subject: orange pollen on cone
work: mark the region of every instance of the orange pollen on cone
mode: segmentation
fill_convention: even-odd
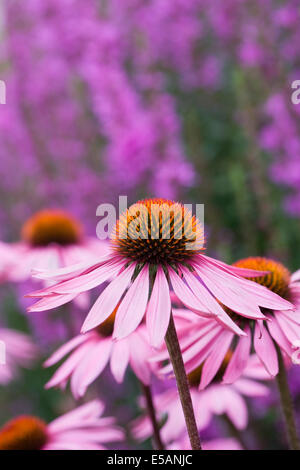
[[[53,243],[64,246],[79,243],[82,237],[83,232],[82,227],[79,222],[67,213],[61,210],[49,210],[51,209],[41,211],[33,215],[24,225],[22,229],[22,239],[33,246],[46,246]]]
[[[115,229],[112,236],[112,244],[115,251],[120,255],[131,261],[142,263],[158,264],[167,265],[185,262],[204,250],[204,232],[203,227],[192,213],[179,203],[164,199],[147,199],[139,201],[131,206],[126,212],[122,214],[116,225]]]
[[[116,315],[119,305],[114,309],[114,310],[110,316],[102,323],[96,328],[96,331],[102,336],[107,337],[111,336],[113,332],[115,319]]]
[[[6,423],[0,430],[0,450],[39,450],[46,444],[48,437],[46,424],[38,418],[31,416],[20,416]]]
[[[234,265],[241,268],[252,269],[260,271],[269,271],[269,274],[260,277],[252,278],[248,278],[250,280],[262,285],[284,298],[288,298],[289,294],[289,286],[291,278],[291,274],[285,266],[278,262],[271,259],[260,257],[251,257],[237,261]]]
[[[200,384],[201,380],[203,366],[204,364],[203,363],[195,369],[190,373],[187,376],[190,387],[194,387],[198,388]],[[216,383],[221,382],[222,378],[229,363],[231,359],[233,354],[231,350],[228,350],[220,367],[218,371],[213,380]]]

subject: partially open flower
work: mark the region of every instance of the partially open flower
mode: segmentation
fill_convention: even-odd
[[[65,388],[67,381],[70,380],[71,390],[76,400],[84,395],[89,385],[99,377],[109,362],[111,371],[118,384],[122,382],[127,366],[130,365],[132,369],[139,379],[145,384],[149,384],[151,376],[151,366],[148,361],[152,355],[152,351],[147,337],[147,333],[144,325],[139,326],[134,332],[127,337],[121,340],[115,341],[112,336],[116,311],[116,309],[99,327],[87,333],[77,336],[69,341],[57,350],[45,363],[46,367],[52,366],[70,354],[68,357],[55,373],[46,386],[47,388],[54,387],[58,387]]]
[[[100,401],[96,400],[76,409],[60,417],[48,424],[36,417],[24,415],[13,419],[0,428],[0,450],[100,450],[104,449],[103,444],[110,442],[116,442],[123,439],[123,432],[114,423],[114,418],[101,418],[105,406]]]
[[[256,320],[264,320],[265,316],[259,307],[278,309],[288,309],[293,308],[290,303],[264,287],[242,278],[241,276],[257,276],[257,271],[230,266],[204,255],[204,237],[203,228],[196,218],[180,204],[165,200],[147,199],[133,205],[121,217],[116,226],[111,243],[112,252],[101,260],[88,266],[78,264],[72,268],[48,272],[37,272],[36,276],[45,280],[58,281],[56,285],[32,294],[32,296],[43,298],[28,310],[33,311],[42,311],[64,304],[81,293],[105,282],[110,281],[90,311],[81,330],[85,332],[96,327],[106,320],[120,302],[115,321],[114,337],[120,339],[129,335],[138,327],[146,312],[147,326],[152,346],[158,347],[162,344],[169,324],[171,309],[170,292],[172,288],[177,296],[187,308],[202,315],[213,316],[237,334],[244,335],[244,333],[223,308],[218,301],[241,316]]]
[[[235,263],[239,267],[245,269],[258,269],[269,272],[252,280],[257,283],[282,296],[292,304],[291,310],[284,310],[268,308],[262,309],[266,320],[255,320],[245,317],[239,316],[233,310],[226,308],[228,314],[248,336],[238,337],[218,322],[198,317],[181,309],[175,311],[185,367],[189,372],[201,364],[203,371],[200,388],[205,388],[211,381],[216,374],[220,374],[223,362],[230,348],[232,352],[232,356],[226,368],[222,370],[224,383],[231,383],[239,378],[246,366],[252,347],[270,375],[275,376],[278,372],[278,360],[277,353],[274,343],[291,359],[296,363],[297,348],[300,338],[300,276],[299,272],[292,275],[282,264],[266,258],[248,258]],[[166,350],[155,358],[168,359],[168,354]],[[172,372],[172,365],[168,365],[163,369],[166,374]]]

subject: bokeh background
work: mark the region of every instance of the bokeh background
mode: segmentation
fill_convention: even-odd
[[[69,211],[80,219],[89,234],[94,235],[97,222],[96,207],[103,202],[116,203],[120,194],[127,194],[130,203],[144,197],[163,197],[204,204],[208,253],[230,263],[241,257],[253,255],[270,255],[294,270],[300,268],[300,107],[291,103],[291,81],[300,78],[300,9],[298,0],[46,0],[2,0],[0,6],[0,79],[6,81],[8,104],[0,106],[0,239],[5,242],[18,241],[23,222],[38,209],[59,207]],[[4,284],[1,293],[1,324],[36,334],[42,356],[33,369],[24,373],[10,386],[0,388],[1,422],[25,409],[48,420],[75,404],[68,394],[42,390],[52,372],[41,368],[42,361],[58,344],[55,320],[29,319],[24,312],[26,302],[22,297],[28,286]],[[251,420],[246,437],[253,448],[283,448],[284,444],[275,394],[266,402],[250,402]],[[124,425],[138,413],[136,401],[140,388],[129,372],[124,385],[117,387],[108,373],[93,388],[90,396],[104,396],[109,410]],[[298,369],[290,371],[295,399],[300,403],[300,381]],[[223,423],[216,422],[207,434],[212,436]],[[126,447],[137,446],[129,440]]]

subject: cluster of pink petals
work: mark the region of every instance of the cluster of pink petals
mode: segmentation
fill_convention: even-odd
[[[14,379],[17,376],[19,367],[29,368],[38,355],[37,347],[32,342],[28,335],[17,331],[5,328],[0,328],[1,353],[0,368],[0,384],[5,385]]]
[[[270,392],[268,387],[257,380],[270,380],[269,376],[255,354],[248,359],[248,364],[243,374],[234,384],[226,385],[217,383],[211,385],[206,389],[201,391],[194,387],[190,388],[197,424],[199,431],[205,429],[209,424],[214,415],[226,415],[237,429],[242,430],[246,428],[248,421],[248,414],[247,405],[244,397],[258,397],[267,396]],[[154,396],[155,408],[159,419],[163,419],[164,415],[167,414],[167,420],[161,431],[161,435],[164,442],[168,444],[174,442],[183,435],[186,429],[184,417],[180,403],[177,388],[174,386],[167,390]],[[132,429],[134,437],[139,440],[144,440],[148,438],[152,435],[152,430],[151,423],[147,416],[143,416],[134,421]]]
[[[42,298],[37,303],[30,307],[28,311],[42,311],[57,307],[74,299],[80,294],[106,282],[110,281],[91,309],[82,327],[82,332],[86,332],[96,327],[108,318],[117,305],[120,304],[116,316],[113,337],[120,340],[132,333],[138,327],[146,312],[146,322],[151,345],[158,348],[162,345],[169,322],[171,310],[170,287],[163,269],[158,267],[151,295],[149,300],[149,265],[145,264],[135,279],[133,277],[137,264],[133,262],[128,266],[128,260],[110,253],[94,264],[78,264],[72,267],[48,272],[36,271],[34,276],[51,282],[51,286],[31,294],[31,297]],[[218,322],[239,335],[245,336],[245,332],[239,328],[221,306],[219,302],[246,318],[262,321],[266,318],[259,307],[278,310],[288,310],[294,308],[291,304],[266,288],[240,276],[260,276],[262,272],[234,267],[197,253],[190,262],[193,272],[181,265],[177,265],[178,273],[170,267],[166,267],[173,290],[182,303],[192,311],[203,316],[213,316]]]
[[[234,341],[237,341],[234,351],[223,376],[223,383],[232,383],[239,378],[247,366],[252,346],[268,373],[272,376],[276,376],[278,372],[278,359],[274,341],[278,344],[281,350],[293,361],[295,350],[300,338],[300,272],[298,271],[291,276],[289,288],[292,310],[273,310],[271,314],[266,314],[266,321],[258,320],[255,324],[253,333],[247,325],[244,330],[247,336],[238,337],[231,331],[212,319],[201,317],[183,309],[177,309],[173,310],[179,334],[183,357],[187,373],[191,371],[204,362],[200,385],[200,389],[204,389],[211,382],[223,363],[224,358]],[[156,360],[165,360],[169,358],[165,348],[160,355],[156,355]],[[172,371],[172,367],[169,363],[162,371],[166,375]]]
[[[52,366],[70,353],[72,353],[58,369],[46,386],[48,388],[58,386],[64,388],[70,379],[71,390],[75,398],[78,399],[84,395],[88,387],[102,372],[109,362],[111,371],[118,384],[122,382],[126,369],[129,363],[136,376],[145,384],[149,384],[151,377],[151,370],[148,361],[152,353],[144,326],[142,325],[134,332],[126,338],[115,342],[111,336],[105,337],[96,331],[91,331],[85,334],[79,335],[72,339],[57,350],[45,363],[46,367]]]
[[[95,400],[77,408],[59,417],[47,425],[47,433],[48,439],[42,450],[101,450],[105,449],[104,444],[121,441],[124,437],[123,431],[115,425],[115,419],[112,417],[101,417],[104,410],[104,405],[100,400]]]
[[[106,242],[91,237],[87,237],[75,244],[66,245],[52,244],[45,246],[33,246],[26,242],[22,241],[15,243],[0,244],[0,252],[1,258],[5,260],[4,267],[8,280],[15,282],[27,280],[32,277],[32,271],[36,269],[48,270],[57,269],[85,261],[92,263],[97,257],[101,257],[108,252],[108,246]],[[0,264],[0,273],[2,267]]]

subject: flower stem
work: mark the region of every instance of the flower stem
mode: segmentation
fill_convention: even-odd
[[[146,402],[147,409],[148,415],[150,419],[152,424],[154,440],[156,445],[157,450],[164,450],[164,446],[162,440],[161,441],[160,431],[156,416],[155,409],[153,401],[151,389],[149,386],[145,385],[141,382],[141,384],[144,394]]]
[[[286,370],[283,358],[280,349],[276,344],[279,366],[279,372],[276,377],[279,391],[280,395],[281,404],[285,422],[289,446],[291,450],[300,450],[300,443],[298,435],[297,430],[292,399],[288,383],[287,375]]]
[[[242,450],[248,450],[248,448],[243,436],[242,432],[237,429],[233,424],[226,414],[223,416],[224,422],[225,422],[230,433],[239,443],[241,446]]]
[[[165,338],[166,344],[173,367],[176,379],[178,390],[186,424],[192,450],[201,450],[201,446],[199,434],[195,418],[187,376],[185,370],[174,321],[172,313],[171,314],[170,321]]]

